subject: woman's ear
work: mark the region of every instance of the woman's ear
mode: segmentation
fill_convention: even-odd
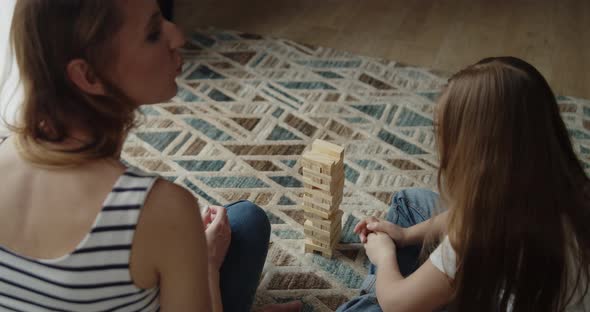
[[[85,61],[81,59],[73,59],[67,66],[67,73],[70,80],[81,90],[86,93],[94,95],[106,95],[105,89],[103,84],[94,71],[90,65]]]

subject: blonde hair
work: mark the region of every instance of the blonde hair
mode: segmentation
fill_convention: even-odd
[[[93,160],[116,155],[128,130],[133,126],[135,105],[114,85],[105,77],[105,70],[117,57],[112,43],[112,39],[123,23],[121,11],[115,0],[19,0],[16,5],[11,30],[11,42],[14,50],[24,89],[24,100],[21,107],[20,122],[10,127],[16,134],[16,142],[21,155],[30,162],[41,166],[58,167],[78,165]],[[73,59],[84,59],[104,85],[107,92],[106,96],[89,95],[81,90],[69,79],[66,68]],[[89,142],[76,149],[65,149],[55,147],[67,140],[73,129],[82,130],[90,136]]]
[[[588,193],[589,180],[575,154],[553,93],[542,75],[530,64],[511,56],[485,59],[459,72],[451,78],[437,109],[437,141],[440,157],[439,186],[444,204],[451,208],[449,214],[448,234],[457,254],[457,273],[454,280],[455,298],[452,308],[458,311],[507,311],[510,304],[514,311],[563,311],[579,288],[588,291],[590,256],[590,211]],[[573,254],[575,266],[568,266],[568,254]],[[568,277],[577,276],[572,286]]]

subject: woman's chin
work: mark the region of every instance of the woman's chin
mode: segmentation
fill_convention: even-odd
[[[144,98],[140,103],[148,105],[151,104],[170,102],[172,98],[173,98],[177,95],[179,88],[179,87],[175,81],[173,81],[166,90],[162,90],[158,95],[151,96],[148,98]]]
[[[172,93],[171,93],[166,96],[164,96],[143,101],[142,103],[143,105],[147,105],[163,103],[169,102],[176,96],[176,92]]]

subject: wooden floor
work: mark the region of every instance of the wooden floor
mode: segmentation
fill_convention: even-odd
[[[453,72],[486,56],[512,55],[523,58],[533,64],[543,73],[557,93],[590,99],[590,0],[288,0],[176,0],[175,16],[177,23],[187,30],[197,27],[210,26],[287,38],[301,42],[346,50],[363,55],[380,57],[412,64]]]

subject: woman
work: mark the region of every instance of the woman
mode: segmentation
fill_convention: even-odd
[[[575,154],[553,93],[542,75],[530,64],[513,57],[486,58],[452,76],[436,107],[436,135],[440,158],[438,182],[441,197],[427,190],[407,190],[395,194],[386,221],[370,218],[359,223],[355,229],[364,243],[369,258],[373,264],[363,288],[363,295],[340,307],[338,311],[430,311],[446,307],[453,311],[590,311],[589,281],[590,277],[590,233],[589,180]],[[422,265],[416,268],[420,245],[428,235],[443,236],[442,242]],[[450,209],[428,221],[439,204]]]
[[[267,253],[270,227],[266,214],[254,204],[244,201],[223,207],[211,206],[201,216],[195,198],[185,189],[161,179],[124,166],[119,160],[121,147],[128,131],[133,126],[135,110],[139,105],[166,101],[176,94],[175,78],[183,66],[178,50],[185,42],[183,36],[174,25],[162,18],[156,0],[20,0],[16,5],[11,32],[11,38],[24,88],[24,99],[19,123],[13,127],[14,134],[0,146],[0,164],[3,186],[0,190],[0,221],[0,308],[14,311],[248,311],[254,296]]]

